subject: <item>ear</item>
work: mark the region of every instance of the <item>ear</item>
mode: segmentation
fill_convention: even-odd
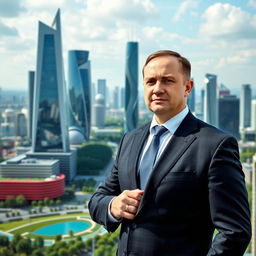
[[[183,96],[188,97],[190,93],[191,92],[194,85],[194,84],[193,80],[187,80],[185,84],[185,95]]]

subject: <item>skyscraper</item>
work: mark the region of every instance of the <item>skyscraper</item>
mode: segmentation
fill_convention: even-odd
[[[218,126],[218,113],[217,94],[217,76],[213,74],[206,74],[205,77],[205,94],[204,113],[204,121],[212,125],[217,126]]]
[[[188,95],[187,104],[191,112],[194,112],[195,110],[195,87],[193,87],[191,92],[189,96]]]
[[[94,118],[95,118],[94,122],[95,126],[102,127],[104,127],[105,121],[105,111],[106,113],[105,106],[105,100],[103,95],[101,94],[97,94],[95,99],[94,110],[95,114]]]
[[[16,129],[16,133],[15,131],[16,136],[20,136],[23,137],[27,136],[27,122],[26,117],[24,113],[17,113],[16,119],[16,123],[15,127]]]
[[[201,98],[200,96],[201,100],[201,112],[204,116],[204,111],[205,97],[205,90],[203,89],[201,89],[201,96],[200,94]]]
[[[218,113],[219,121],[219,128],[234,136],[238,139],[239,139],[239,100],[236,96],[232,95],[223,95],[223,96],[219,98],[218,103],[219,101],[219,115]]]
[[[38,45],[37,54],[37,59],[34,94],[33,115],[32,144],[32,148],[33,152],[69,152],[67,120],[67,109],[64,76],[62,53],[61,33],[60,14],[60,10],[58,10],[53,23],[52,28],[39,21]]]
[[[138,42],[129,42],[128,41],[126,50],[125,73],[125,129],[126,131],[130,131],[136,128],[137,127],[138,119]]]
[[[251,88],[250,84],[243,84],[242,86],[240,100],[240,130],[242,130],[245,128],[250,127],[251,123],[251,105],[252,95]]]
[[[120,91],[118,86],[117,85],[114,89],[113,94],[113,108],[115,109],[119,109],[119,108],[120,102],[119,104],[120,98]]]
[[[33,111],[33,105],[34,89],[35,75],[35,71],[29,71],[28,74],[28,90],[29,94],[28,99],[28,136],[31,140],[32,138],[32,129]]]
[[[32,132],[32,151],[26,154],[28,158],[49,159],[58,159],[61,172],[65,174],[66,181],[69,182],[73,179],[76,173],[76,151],[69,149],[67,115],[67,98],[64,77],[64,73],[62,53],[61,33],[60,10],[58,10],[52,25],[51,27],[39,21],[37,57],[34,88],[33,109]]]
[[[254,130],[256,130],[256,99],[254,99],[253,101],[252,99],[252,103],[251,118],[251,128]]]
[[[88,140],[90,135],[91,121],[91,78],[90,61],[88,60],[89,52],[87,51],[76,50],[68,51],[68,82],[69,108],[69,130],[75,129],[75,130],[83,135],[85,140]]]
[[[102,94],[105,100],[106,100],[107,94],[107,92],[106,79],[98,79],[97,82],[97,91],[96,95],[98,94]]]

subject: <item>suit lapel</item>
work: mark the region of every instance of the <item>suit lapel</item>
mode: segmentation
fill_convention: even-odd
[[[179,159],[193,142],[196,138],[193,132],[198,129],[197,124],[197,120],[190,112],[183,121],[175,133],[172,137],[161,156],[157,162],[149,178],[147,185],[145,189],[144,195],[138,210],[137,215],[145,204],[149,198],[150,199],[152,194],[159,185],[162,179],[168,174]]]
[[[137,175],[138,165],[141,154],[144,144],[147,139],[149,132],[150,123],[149,123],[139,129],[137,132],[133,137],[133,138],[130,155],[129,159],[131,159],[130,163],[127,163],[131,165],[129,167],[128,165],[128,170],[131,170],[131,179],[132,180],[128,181],[131,187],[131,189],[136,189],[138,188]]]

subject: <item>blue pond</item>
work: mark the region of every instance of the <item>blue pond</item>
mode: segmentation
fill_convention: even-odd
[[[90,225],[88,222],[80,221],[65,221],[67,222],[62,222],[49,225],[45,226],[34,231],[34,234],[39,235],[65,235],[69,234],[70,229],[71,231],[72,229],[73,233],[77,233],[87,229],[91,226]]]

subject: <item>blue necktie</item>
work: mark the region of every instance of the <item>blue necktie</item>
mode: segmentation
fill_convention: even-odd
[[[141,189],[145,189],[147,181],[150,175],[154,165],[159,148],[159,144],[161,135],[167,131],[167,128],[158,125],[154,127],[155,133],[151,142],[151,143],[148,148],[144,155],[139,168],[140,184]]]

